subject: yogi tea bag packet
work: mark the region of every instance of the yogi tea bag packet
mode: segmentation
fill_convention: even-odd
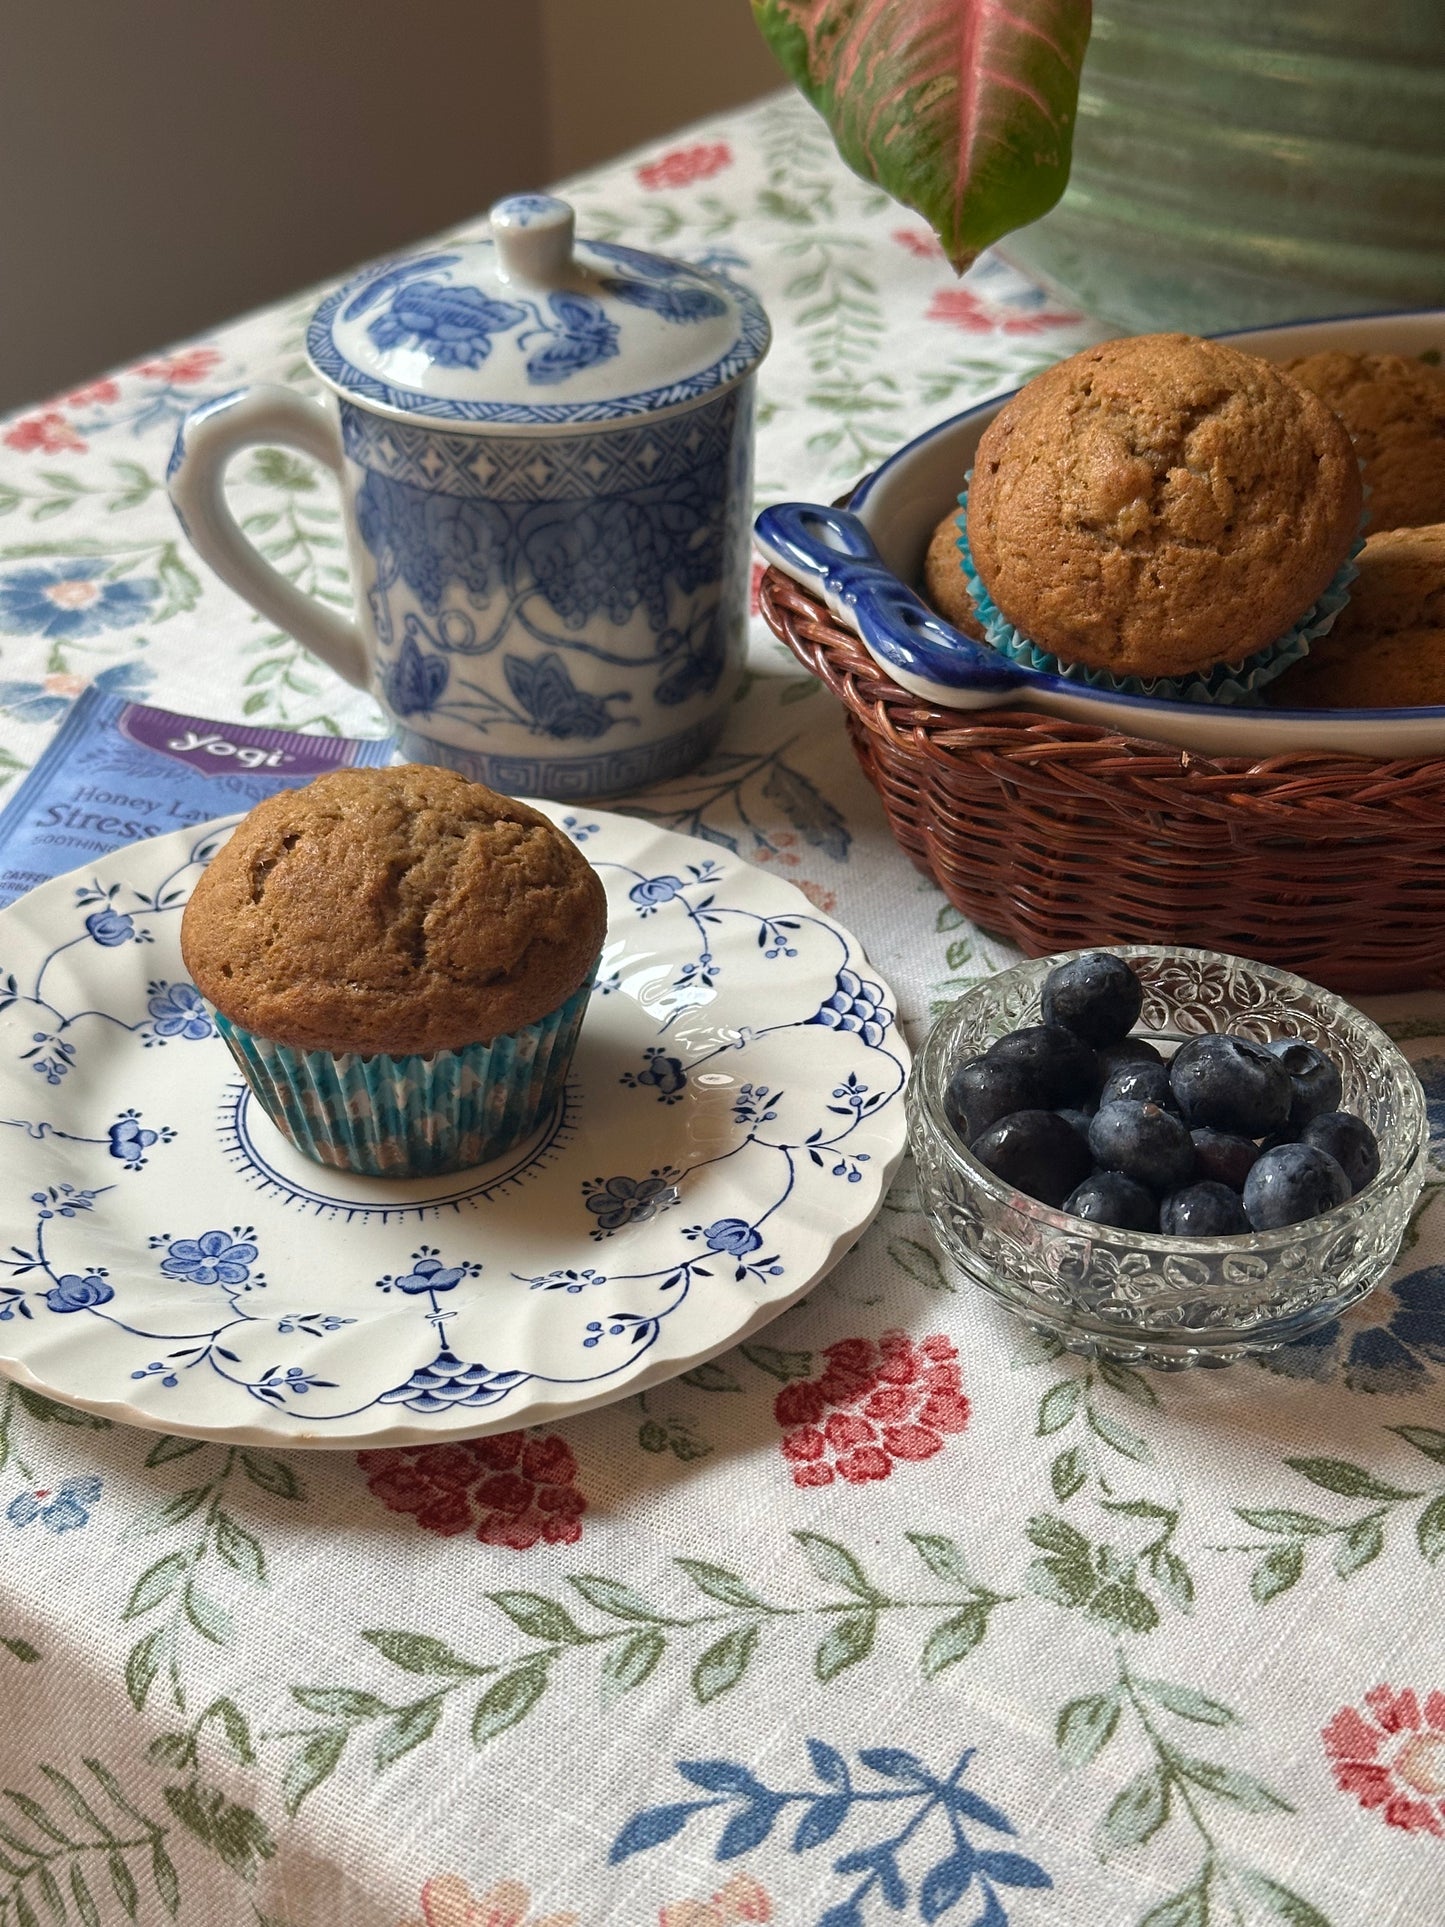
[[[54,876],[82,866],[123,845],[245,810],[276,790],[302,785],[338,767],[387,764],[394,757],[391,739],[358,740],[218,722],[134,703],[90,688],[79,697],[58,732],[0,813],[0,908]]]

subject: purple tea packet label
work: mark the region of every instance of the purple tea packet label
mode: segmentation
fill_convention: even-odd
[[[82,693],[54,738],[0,813],[0,907],[54,876],[79,867],[123,845],[248,809],[266,796],[341,767],[387,765],[395,755],[391,739],[356,740],[220,722],[137,704],[92,688]]]

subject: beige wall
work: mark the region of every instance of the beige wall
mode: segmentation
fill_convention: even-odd
[[[548,80],[552,175],[570,174],[697,118],[755,98],[784,84],[784,76],[753,22],[748,0],[539,0]]]
[[[586,167],[699,116],[757,96],[782,81],[742,0],[0,0],[0,410],[12,408],[480,211],[495,197]]]

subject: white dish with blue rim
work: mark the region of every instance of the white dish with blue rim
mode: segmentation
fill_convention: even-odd
[[[1315,751],[1413,759],[1445,753],[1445,707],[1320,711],[1214,706],[1107,691],[1017,664],[970,640],[930,609],[916,593],[929,537],[956,500],[983,431],[1009,397],[1002,394],[926,431],[871,473],[854,493],[847,510],[817,504],[783,503],[762,511],[755,526],[756,545],[765,559],[822,598],[836,617],[853,628],[876,661],[905,690],[942,707],[967,710],[1026,707],[1066,719],[1215,756],[1258,758]],[[1221,338],[1274,362],[1326,350],[1437,356],[1445,346],[1445,309],[1314,321],[1230,334]]]
[[[609,893],[609,937],[563,1105],[530,1141],[488,1167],[428,1180],[374,1180],[327,1170],[296,1153],[253,1101],[179,958],[179,922],[191,888],[237,818],[134,845],[43,886],[0,914],[0,1244],[0,1371],[59,1400],[125,1423],[238,1443],[336,1447],[418,1444],[553,1421],[636,1392],[701,1362],[767,1323],[821,1277],[871,1222],[905,1147],[902,1091],[910,1061],[892,1002],[851,937],[787,884],[709,844],[617,815],[539,804],[586,849]]]

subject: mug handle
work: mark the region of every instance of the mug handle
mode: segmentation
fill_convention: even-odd
[[[371,689],[373,680],[370,653],[358,623],[301,591],[266,561],[239,528],[225,498],[225,468],[233,456],[250,445],[289,445],[329,467],[341,481],[345,472],[340,430],[324,402],[308,399],[283,386],[262,384],[218,396],[191,410],[180,423],[167,472],[167,487],[181,526],[198,553],[227,585],[356,688]]]

